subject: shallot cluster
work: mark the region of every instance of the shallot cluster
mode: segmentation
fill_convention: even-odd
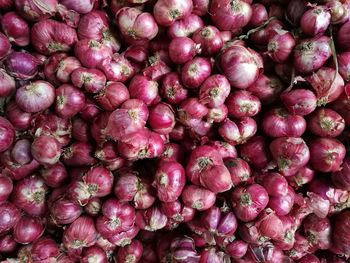
[[[346,263],[350,258],[350,0],[7,0],[0,0],[0,263],[108,263],[166,263]]]

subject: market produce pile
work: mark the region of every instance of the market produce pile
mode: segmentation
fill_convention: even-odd
[[[0,262],[71,263],[75,262],[162,263],[251,263],[258,262],[281,263],[344,263],[350,261],[350,155],[350,45],[350,0],[256,0],[0,0]]]

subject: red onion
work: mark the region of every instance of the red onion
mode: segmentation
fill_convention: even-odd
[[[13,231],[13,235],[16,242],[23,244],[27,244],[32,242],[36,240],[41,237],[45,229],[45,225],[42,219],[37,217],[33,217],[27,216],[23,215],[25,216],[22,216],[14,227]]]
[[[84,120],[80,118],[77,118],[73,120],[72,127],[72,138],[73,138],[78,141],[87,142],[91,139],[90,128],[89,124]]]
[[[0,152],[2,152],[8,149],[12,144],[15,138],[15,132],[14,128],[10,122],[6,119],[2,117],[0,117],[0,143]]]
[[[6,57],[9,53],[11,49],[11,45],[9,40],[4,34],[0,32],[0,59],[2,59]]]
[[[71,75],[71,78],[73,85],[79,88],[84,87],[84,89],[88,92],[93,93],[97,93],[101,91],[104,87],[106,82],[106,78],[104,74],[99,70],[95,69],[89,69],[83,68],[81,67],[74,70]]]
[[[186,206],[193,208],[199,211],[203,211],[208,209],[213,206],[216,200],[216,197],[214,193],[206,189],[199,186],[192,185],[189,185],[185,186],[181,196],[183,201]]]
[[[129,160],[136,160],[148,158],[153,158],[157,157],[161,155],[164,149],[164,142],[160,135],[156,133],[150,131],[146,129],[143,129],[130,134],[126,137],[122,138],[122,140],[118,142],[118,150],[120,154],[124,157]]]
[[[339,170],[345,156],[346,151],[345,147],[342,143],[335,139],[331,138],[319,138],[314,140],[309,144],[310,150],[310,162],[314,169],[321,172],[335,172]]]
[[[97,216],[101,211],[102,203],[101,199],[100,199],[96,197],[92,197],[92,199],[91,197],[86,205],[85,204],[84,210],[88,215],[93,216]]]
[[[60,3],[61,4],[67,7],[67,9],[73,10],[80,14],[85,14],[90,12],[93,8],[96,1],[94,0],[85,0],[77,2],[70,0],[61,0]]]
[[[56,89],[55,110],[56,114],[61,117],[64,118],[68,118],[72,117],[76,114],[81,110],[82,110],[85,104],[85,96],[82,91],[79,90],[73,86],[69,84],[64,84],[62,85]]]
[[[335,70],[331,68],[323,67],[312,75],[306,78],[316,92],[316,96],[318,100],[318,105],[324,105],[337,99],[344,90],[344,81],[339,73],[335,72]],[[334,81],[333,82],[334,76],[336,76]]]
[[[97,166],[98,167],[93,167],[82,177],[83,181],[87,186],[90,193],[92,197],[103,197],[111,193],[112,192],[113,180],[114,179],[112,173],[108,170],[106,168]]]
[[[339,68],[339,72],[341,76],[342,76],[345,81],[350,81],[350,61],[349,63],[350,57],[350,52],[344,52],[339,54],[338,53],[337,57]]]
[[[8,55],[4,62],[5,67],[8,73],[17,79],[26,80],[34,78],[37,75],[39,62],[35,57],[28,53],[24,52],[13,52],[9,55]]]
[[[261,104],[260,100],[249,92],[247,91],[233,91],[228,97],[225,104],[228,108],[228,112],[231,117],[235,118],[250,117],[254,116],[259,113],[259,112],[261,108]]]
[[[81,207],[77,204],[67,199],[62,198],[57,200],[50,205],[50,211],[51,217],[55,223],[55,224],[60,225],[70,224],[74,222],[81,215],[82,211]]]
[[[82,142],[74,142],[74,143],[64,150],[64,151],[62,155],[63,161],[66,165],[71,166],[77,166],[90,165],[94,164],[96,160],[93,158],[92,154],[93,150],[92,145]]]
[[[81,216],[65,229],[63,235],[63,243],[66,248],[69,252],[76,253],[80,254],[82,248],[87,247],[94,245],[97,239],[97,232],[94,225],[92,218],[85,216]]]
[[[260,74],[258,78],[247,90],[251,92],[251,93],[259,98],[262,104],[270,104],[278,99],[278,97],[282,91],[283,89],[283,85],[281,81],[277,76],[271,75],[267,76],[263,74]]]
[[[49,188],[45,185],[43,179],[35,175],[33,175],[23,179],[20,181],[18,181],[14,188],[12,196],[13,203],[18,207],[24,210],[27,214],[35,216],[43,215],[46,211],[47,207],[46,208],[46,203],[45,196]]]
[[[323,34],[329,26],[331,18],[331,14],[325,6],[317,6],[310,9],[303,14],[300,21],[300,26],[303,32],[308,35],[313,36],[317,35],[318,34]]]
[[[210,8],[210,12],[211,18],[214,24],[221,30],[231,30],[243,28],[250,20],[252,16],[252,9],[250,5],[244,1],[236,0],[233,3],[229,0],[215,0],[211,2]]]
[[[290,21],[292,25],[297,26],[299,25],[300,21],[300,20],[302,16],[306,10],[307,6],[307,1],[303,0],[297,0],[293,1],[290,1],[288,4],[286,12],[286,18]]]
[[[209,77],[204,81],[200,88],[199,95],[201,102],[208,105],[208,106],[213,108],[216,107],[220,106],[224,103],[230,92],[230,85],[227,79],[222,75],[217,74]]]
[[[218,130],[219,134],[223,137],[225,141],[233,145],[242,144],[244,143],[252,137],[254,136],[257,130],[257,125],[253,118],[245,117],[234,122],[229,119],[226,119],[220,126]]]
[[[307,217],[306,218],[303,222],[304,231],[310,245],[318,248],[319,249],[328,249],[332,243],[331,238],[331,224],[328,218],[320,218],[315,215],[316,214],[312,214]]]
[[[26,21],[24,20],[14,12],[9,12],[5,14],[4,14],[1,20],[1,26],[3,31],[8,37],[10,41],[16,45],[21,46],[26,46],[28,45],[30,40],[29,31],[29,27]]]
[[[128,172],[123,172],[120,177],[116,181],[114,188],[114,192],[118,199],[122,201],[132,201],[135,208],[140,209],[146,209],[152,206],[155,201],[155,195],[154,190],[145,178],[139,178],[136,173]]]
[[[224,50],[220,57],[220,65],[222,70],[228,79],[231,85],[236,88],[245,89],[252,85],[257,79],[259,75],[261,67],[261,58],[251,50],[244,47],[240,45],[233,45],[228,48]]]
[[[312,91],[305,89],[293,89],[293,90],[286,92],[281,93],[281,98],[282,102],[291,114],[301,115],[302,116],[307,115],[314,111],[317,105],[317,100],[315,95]]]
[[[295,115],[291,115],[286,109],[282,108],[276,108],[269,111],[263,116],[262,121],[262,129],[267,136],[274,137],[300,137],[305,132],[306,128],[306,123],[305,119],[301,116]]]
[[[110,48],[96,40],[83,39],[83,40],[78,41],[75,46],[75,54],[82,64],[84,66],[88,68],[93,68],[100,67],[105,59],[107,59],[111,58],[112,54],[112,52]]]
[[[182,83],[188,88],[193,89],[197,88],[210,76],[211,72],[211,65],[209,60],[201,57],[197,57],[189,61],[182,67],[181,76]]]
[[[130,97],[136,99],[142,100],[147,105],[151,105],[156,100],[158,93],[158,84],[157,82],[152,80],[147,77],[140,75],[135,75],[131,80],[129,86]]]
[[[165,75],[162,82],[161,95],[171,104],[178,104],[180,103],[187,98],[188,90],[184,88],[180,81],[179,75],[175,72],[172,72]]]
[[[29,128],[31,119],[32,119],[32,114],[30,113],[25,112],[20,109],[15,101],[10,101],[6,106],[6,117],[11,123],[15,129],[21,131],[26,130]]]
[[[343,189],[348,191],[350,188],[350,179],[349,174],[350,176],[349,167],[349,158],[345,158],[342,165],[340,170],[333,173],[332,172],[331,178],[334,185],[338,188]]]
[[[263,24],[268,18],[268,14],[266,9],[264,5],[257,3],[251,5],[252,11],[252,16],[249,22],[249,25],[253,27],[257,27]]]
[[[157,195],[160,200],[164,202],[171,202],[176,201],[179,196],[180,196],[185,184],[186,179],[185,175],[185,171],[181,164],[174,162],[161,162],[159,166],[155,175],[153,185],[157,191]]]
[[[335,218],[334,226],[332,235],[333,239],[334,245],[339,251],[340,252],[348,255],[350,252],[350,248],[348,240],[349,240],[349,225],[350,211],[348,210],[347,210],[337,215]]]
[[[16,85],[15,81],[5,70],[1,69],[0,70],[0,97],[6,97],[10,95],[15,91]]]
[[[339,1],[328,1],[327,0],[326,5],[329,9],[331,16],[331,23],[334,24],[342,24],[346,22],[349,18],[349,13],[348,4],[346,3],[344,4]]]
[[[69,51],[72,47],[77,41],[77,36],[76,31],[67,25],[63,23],[48,19],[35,23],[31,30],[31,38],[34,48],[40,53],[47,55],[60,51]]]
[[[48,108],[53,104],[55,95],[54,93],[55,91],[54,87],[50,83],[41,80],[37,80],[30,83],[30,84],[23,86],[17,90],[16,95],[16,102],[21,110],[28,112],[34,113],[42,111]]]
[[[175,21],[183,18],[190,14],[192,10],[193,6],[193,5],[192,1],[188,0],[183,1],[169,0],[158,0],[154,6],[153,11],[153,13],[154,17],[159,25],[164,26],[171,26]]]
[[[43,113],[33,118],[32,123],[32,133],[37,137],[42,135],[54,137],[56,139],[57,139],[62,146],[69,144],[71,137],[71,133],[72,127],[70,119],[63,119],[52,113]]]
[[[81,117],[85,120],[88,121],[90,121],[94,119],[99,115],[100,111],[100,109],[92,99],[88,98],[87,97],[86,102],[84,108],[79,112]]]
[[[134,69],[129,61],[124,57],[115,53],[112,58],[107,58],[103,60],[99,67],[104,73],[109,81],[117,81],[124,82],[129,79],[134,75]]]
[[[131,262],[129,263],[135,262],[139,262],[141,258],[143,251],[143,246],[141,242],[137,240],[132,240],[130,244],[125,246],[118,249],[117,256],[117,260],[121,262]]]
[[[330,38],[326,36],[317,36],[313,38],[301,40],[299,44],[295,47],[294,58],[294,66],[297,72],[303,74],[307,74],[317,70],[322,67],[327,60],[331,57],[332,53],[330,45]]]
[[[337,43],[339,47],[345,51],[350,51],[350,45],[347,40],[350,32],[350,21],[344,23],[340,28],[337,35]]]
[[[167,223],[167,218],[160,209],[156,206],[151,206],[153,207],[146,209],[148,210],[138,210],[136,213],[136,225],[142,229],[149,231],[155,231],[164,228]]]
[[[45,1],[41,0],[37,1],[29,0],[22,0],[18,1],[15,1],[15,4],[17,12],[23,17],[28,20],[33,21],[43,20],[52,16],[56,13],[57,3],[58,5],[57,0],[53,0]]]
[[[277,30],[276,28],[274,35],[269,39],[268,44],[268,54],[274,62],[278,63],[282,63],[286,61],[289,57],[295,45],[295,40],[293,36],[290,32],[283,30]]]
[[[71,75],[74,70],[79,68],[82,66],[81,65],[78,59],[74,57],[65,57],[67,58],[63,58],[59,63],[56,69],[56,79],[61,83],[67,83],[71,81]]]
[[[6,254],[11,253],[12,253],[16,250],[17,246],[17,242],[13,239],[13,236],[9,234],[10,235],[4,235],[0,237],[0,253]]]
[[[109,117],[108,123],[106,128],[106,132],[109,136],[115,140],[119,140],[126,135],[142,130],[145,125],[149,115],[148,109],[146,105],[143,101],[136,99],[131,99],[124,102],[121,109],[118,109],[111,113]]]
[[[30,163],[33,159],[32,155],[31,154],[31,143],[29,140],[25,139],[21,139],[17,141],[16,142],[11,151],[11,156],[14,161],[22,165]]]
[[[249,221],[254,220],[263,209],[267,206],[269,199],[268,194],[264,188],[260,185],[256,184],[253,184],[246,187],[240,186],[242,187],[236,187],[232,193],[231,200],[234,212],[237,217],[241,220],[245,222]]]
[[[68,175],[67,171],[65,167],[61,162],[57,162],[56,164],[49,166],[47,166],[40,171],[40,174],[44,181],[46,185],[56,188],[62,186],[67,179],[68,179]]]
[[[208,113],[208,109],[196,98],[189,98],[184,101],[183,101],[178,109],[178,113],[180,121],[184,124],[191,127],[193,126],[191,122],[191,121],[195,120],[199,120],[204,117]]]
[[[7,202],[5,202],[0,204],[0,233],[1,235],[5,234],[13,228],[17,223],[21,217],[20,211],[16,206],[11,203]]]
[[[61,146],[59,142],[54,137],[42,135],[42,136],[37,137],[33,142],[31,147],[31,151],[32,155],[36,161],[43,165],[52,165],[58,162],[61,155]]]
[[[270,196],[277,197],[286,195],[288,190],[288,183],[285,177],[278,173],[266,173],[263,178],[262,185],[263,185]]]
[[[200,16],[206,15],[208,13],[209,5],[210,0],[192,0],[193,4],[193,9],[192,13],[197,15]]]
[[[107,84],[101,92],[97,94],[95,98],[97,102],[104,110],[111,111],[115,110],[124,102],[130,98],[130,96],[129,91],[125,85],[120,82],[108,82]]]
[[[224,104],[221,105],[215,108],[211,108],[208,110],[208,114],[206,115],[206,119],[208,123],[216,122],[219,123],[223,122],[227,117],[228,115],[228,109],[226,105]]]
[[[190,14],[182,19],[175,21],[169,28],[167,32],[169,37],[171,38],[180,37],[186,37],[190,36],[203,27],[204,25],[203,21],[198,15],[194,14]]]
[[[12,192],[13,188],[13,183],[11,179],[7,176],[2,174],[0,174],[0,203],[2,203],[6,201]]]
[[[158,27],[156,22],[151,14],[146,12],[141,12],[139,9],[131,7],[124,7],[117,12],[116,19],[116,23],[120,31],[127,41],[131,43],[140,43],[140,44],[152,39],[157,35],[158,31]]]
[[[4,166],[3,173],[4,174],[15,180],[19,180],[33,173],[38,169],[40,165],[37,161],[33,159],[29,164],[21,165],[18,164],[13,162],[10,155],[10,151],[6,151],[0,155],[0,160],[3,166]]]
[[[34,261],[38,261],[53,260],[58,256],[59,252],[58,244],[53,240],[51,238],[43,237],[39,239],[38,239],[33,242],[31,250],[32,258]]]
[[[255,167],[259,169],[261,169],[266,168],[269,163],[271,159],[270,153],[267,149],[267,143],[265,139],[261,136],[256,136],[252,138],[251,138],[248,142],[240,146],[240,156],[249,163],[250,163]]]
[[[159,103],[154,106],[150,109],[149,116],[149,123],[152,130],[160,134],[168,134],[171,132],[174,127],[176,122],[175,120],[174,111],[170,105],[163,103]]]
[[[309,150],[306,144],[302,138],[292,137],[282,137],[276,139],[271,142],[270,146],[270,150],[275,161],[278,167],[280,172],[285,176],[289,176],[293,175],[302,167],[306,165],[312,155]]]
[[[201,53],[205,56],[211,56],[216,54],[219,52],[223,45],[223,41],[221,37],[220,32],[216,27],[212,26],[205,26],[195,32],[192,38],[197,44],[200,44],[201,49]]]
[[[289,177],[287,177],[287,179],[290,185],[296,188],[300,187],[308,183],[313,179],[315,175],[315,171],[310,168],[311,167],[306,166],[302,168],[294,175]]]
[[[308,129],[314,134],[321,137],[336,137],[340,135],[343,131],[345,127],[345,122],[344,120],[337,112],[330,109],[325,108],[321,108],[313,112],[313,113],[308,121]]]
[[[234,240],[234,241],[228,244],[226,248],[226,252],[227,254],[235,259],[242,258],[247,252],[248,248],[248,244],[245,242],[241,240]]]
[[[0,8],[3,10],[7,10],[13,7],[14,3],[14,1],[12,0],[1,0],[0,3]]]
[[[81,17],[81,18],[79,22],[77,31],[79,39],[81,40],[86,39],[90,39],[100,41],[103,39],[105,34],[108,33],[108,25],[109,23],[107,15],[104,11],[98,10],[94,10],[90,12]]]
[[[228,169],[231,175],[231,179],[234,186],[236,186],[249,180],[249,179],[251,175],[251,170],[247,162],[239,158],[229,158],[225,160],[225,165]]]
[[[273,197],[270,197],[269,200],[268,207],[275,211],[276,215],[280,216],[284,216],[288,214],[289,214],[293,207],[295,200],[295,193],[291,187],[288,187],[287,192],[285,195],[281,195]]]
[[[191,60],[196,54],[200,52],[200,45],[196,44],[193,40],[187,37],[174,37],[176,38],[172,39],[169,45],[169,55],[172,61],[177,64],[183,64]]]

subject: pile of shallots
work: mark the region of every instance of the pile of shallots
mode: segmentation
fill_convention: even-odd
[[[174,0],[0,0],[0,263],[137,263],[262,263],[347,263],[350,257],[350,153],[350,73],[350,0]]]

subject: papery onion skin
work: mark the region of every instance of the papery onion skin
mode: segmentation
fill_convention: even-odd
[[[181,19],[185,17],[191,13],[193,6],[193,5],[192,1],[188,0],[177,2],[179,1],[173,0],[158,0],[154,6],[153,10],[153,14],[157,23],[163,26],[171,26],[176,20]]]
[[[317,104],[317,100],[315,95],[312,91],[305,89],[294,89],[290,91],[282,93],[281,98],[282,102],[291,114],[301,115],[302,116],[307,115],[314,111],[316,108]]]
[[[6,118],[0,117],[0,132],[1,130],[0,137],[0,152],[2,152],[8,149],[12,144],[15,138],[15,131],[13,126],[12,125]]]
[[[43,1],[22,0],[20,1],[13,1],[15,2],[15,6],[17,11],[21,16],[30,21],[36,21],[43,20],[52,16],[56,13],[56,9],[58,2],[57,0]]]
[[[341,142],[335,139],[331,138],[319,138],[314,140],[309,144],[310,150],[310,162],[314,169],[318,171],[325,172],[335,172],[339,170],[345,156],[345,151],[346,153],[345,147]]]
[[[29,44],[30,40],[30,34],[29,27],[26,21],[24,20],[14,12],[7,12],[9,13],[5,13],[1,20],[3,32],[9,37],[10,41],[16,45],[21,46],[26,46]]]
[[[53,104],[54,100],[54,94],[55,90],[53,86],[48,82],[40,80],[36,80],[27,85],[23,86],[17,90],[16,95],[16,102],[20,108],[22,110],[26,112],[33,113],[39,112],[44,110],[48,108]]]
[[[48,136],[43,136],[45,135],[41,136],[40,136],[34,140],[31,146],[31,152],[35,160],[36,159],[40,164],[47,165],[52,165],[58,162],[61,155],[61,146],[59,142],[54,137]]]
[[[200,211],[206,210],[210,208],[215,203],[216,197],[214,193],[202,187],[197,186],[193,185],[189,185],[184,187],[184,189],[182,193],[182,199],[185,204],[185,205]]]
[[[31,30],[31,39],[34,46],[37,51],[45,55],[48,55],[58,51],[69,51],[72,47],[77,41],[77,36],[76,31],[67,25],[66,24],[49,19],[35,23]]]
[[[348,239],[349,241],[349,225],[350,211],[348,210],[347,210],[343,212],[336,216],[332,235],[335,247],[337,249],[342,253],[349,255],[350,253],[350,249]]]
[[[249,92],[247,91],[235,91],[230,94],[225,102],[226,106],[227,106],[229,111],[228,112],[230,117],[237,118],[248,117],[252,117],[259,113],[261,109],[261,104],[260,100]]]
[[[345,158],[342,165],[341,169],[339,171],[332,173],[331,178],[334,185],[338,188],[349,191],[350,187],[350,183],[349,158]]]
[[[11,52],[7,57],[4,62],[5,67],[8,73],[17,79],[24,80],[26,80],[34,78],[38,72],[38,67],[39,63],[37,59],[33,56],[30,54],[26,52]]]
[[[255,219],[262,210],[267,206],[269,199],[268,194],[265,189],[261,185],[257,184],[253,184],[246,187],[241,186],[234,189],[231,196],[231,200],[234,212],[238,219],[243,220],[241,221],[247,222]]]
[[[325,6],[317,6],[305,12],[301,18],[300,23],[301,28],[305,34],[312,36],[316,36],[315,35],[324,33],[325,31],[328,27],[330,23],[331,15]]]
[[[201,57],[197,57],[189,61],[182,67],[181,76],[182,83],[188,88],[191,89],[195,89],[199,87],[211,74],[211,64],[209,60]]]
[[[45,224],[43,219],[36,217],[23,216],[17,223],[14,228],[13,234],[16,241],[16,242],[23,244],[27,244],[33,242],[33,241],[38,239],[44,232],[45,228]]]
[[[11,45],[9,40],[1,31],[0,34],[0,59],[2,59],[6,57],[7,56],[11,49]]]
[[[5,203],[0,204],[0,209],[1,207],[0,214],[0,233],[1,235],[5,234],[9,231],[16,225],[19,220],[21,216],[20,214],[20,210],[14,205],[13,204],[8,202],[3,202]]]
[[[169,55],[172,61],[177,64],[183,64],[191,60],[200,50],[200,45],[198,45],[191,39],[187,37],[177,37],[173,39],[172,39],[169,45]]]
[[[308,129],[314,134],[321,137],[336,137],[340,135],[343,131],[345,127],[345,122],[344,120],[337,112],[330,109],[325,108],[321,108],[312,113],[308,121]]]
[[[347,41],[350,31],[350,21],[348,21],[342,25],[339,30],[337,34],[337,43],[341,49],[342,49],[345,51],[350,51],[350,45],[348,41]]]

